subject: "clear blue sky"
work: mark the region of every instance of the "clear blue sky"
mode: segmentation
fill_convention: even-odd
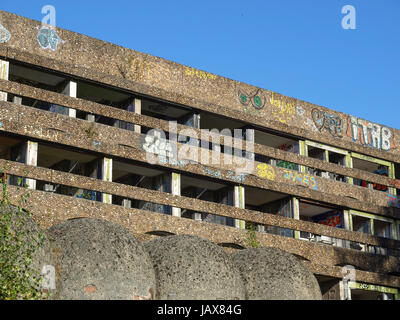
[[[50,4],[56,8],[56,20],[57,26],[143,52],[161,57],[236,80],[244,82],[363,118],[399,129],[400,107],[400,0],[255,0],[205,0],[199,1],[183,0],[157,1],[153,0],[109,1],[73,0],[67,1],[1,0],[0,9],[41,21],[43,16],[41,9],[43,5]],[[356,8],[356,30],[344,30],[340,24],[344,16],[341,12],[342,7],[348,4]]]

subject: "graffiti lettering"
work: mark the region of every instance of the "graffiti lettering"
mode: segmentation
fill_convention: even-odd
[[[196,77],[202,79],[209,79],[214,80],[218,77],[216,75],[206,72],[187,67],[185,73],[188,76]]]
[[[287,103],[284,102],[280,100],[274,99],[274,93],[272,93],[272,96],[270,100],[270,104],[274,107],[272,113],[281,123],[285,123],[285,125],[296,112],[295,102]]]
[[[342,119],[338,116],[328,114],[325,112],[316,108],[315,107],[312,111],[312,118],[314,122],[315,125],[319,131],[322,131],[322,129],[326,129],[332,136],[341,138],[342,136]]]
[[[327,212],[317,215],[313,217],[312,218],[313,222],[330,226],[340,228],[344,228],[343,217],[342,212],[335,210]]]
[[[387,151],[388,151],[397,147],[394,144],[392,131],[389,128],[357,118],[357,117],[352,116],[348,118],[348,124],[347,135],[352,138],[352,140],[366,146]]]
[[[308,186],[312,189],[316,190],[318,189],[318,185],[316,180],[315,177],[311,176],[307,174],[299,173],[294,171],[286,170],[287,169],[283,170],[284,174],[284,178],[292,181],[296,183],[298,182],[302,185]]]
[[[9,40],[11,36],[10,32],[2,25],[0,23],[0,43],[4,43],[8,41],[9,41]]]
[[[260,89],[259,89],[252,95],[250,95],[240,90],[238,91],[238,95],[240,103],[244,106],[248,106],[251,102],[251,104],[254,108],[258,110],[264,108],[266,101],[266,100],[265,96],[259,94]]]
[[[224,179],[224,178],[233,180],[237,182],[241,182],[245,181],[245,174],[235,175],[233,171],[229,170],[228,170],[226,175],[224,177],[224,174],[220,171],[222,170],[218,170],[211,168],[207,167],[202,169],[203,173],[207,175],[210,175],[216,178],[220,179]]]

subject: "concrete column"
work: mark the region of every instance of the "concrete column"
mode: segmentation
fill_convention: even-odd
[[[126,208],[131,208],[131,200],[127,199],[123,199],[122,204],[123,207]]]
[[[89,114],[86,116],[86,120],[89,122],[95,122],[95,115],[91,114]]]
[[[234,206],[240,208],[245,208],[245,188],[242,186],[234,186]],[[245,229],[245,221],[237,219],[235,219],[235,226],[236,228]]]
[[[141,114],[141,100],[135,98],[134,101],[134,112],[138,114]],[[134,132],[139,133],[141,133],[141,126],[135,124],[134,127]]]
[[[13,103],[17,104],[22,105],[22,98],[23,97],[15,96],[13,98]]]
[[[9,72],[9,63],[8,61],[0,60],[0,79],[4,80],[8,80]],[[8,94],[5,92],[1,92],[0,90],[0,101],[7,101]]]
[[[11,160],[29,165],[36,166],[37,164],[37,159],[38,143],[31,141],[27,141],[17,146],[12,149],[11,154]],[[36,189],[36,180],[27,178],[23,178],[24,184],[30,189]],[[21,184],[17,176],[13,176],[10,180],[10,183],[14,185],[19,185]]]
[[[38,144],[37,142],[29,141],[27,141],[22,147],[20,151],[22,154],[20,159],[24,159],[24,163],[28,165],[30,165],[37,166]],[[29,190],[30,189],[36,189],[36,180],[32,179],[26,178],[25,183]],[[14,103],[22,105],[22,97],[16,96],[14,96],[13,101]]]
[[[295,197],[294,196],[292,200],[293,202],[293,218],[297,220],[300,220],[299,199]],[[300,231],[296,230],[295,229],[294,234],[295,238],[298,239],[300,238]]]
[[[100,161],[102,161],[101,166],[102,164],[102,180],[112,182],[112,159],[108,158],[104,158]],[[112,195],[108,194],[102,193],[102,202],[105,203],[112,204]]]
[[[73,81],[69,81],[68,83],[62,92],[62,94],[64,94],[68,96],[76,98],[77,96],[77,82]],[[76,110],[71,108],[68,108],[68,116],[76,118]]]
[[[37,142],[27,141],[26,158],[24,159],[26,159],[25,163],[28,165],[37,166],[38,145],[38,143]],[[32,179],[26,179],[26,184],[29,189],[36,189],[36,180]]]
[[[171,193],[174,195],[181,195],[181,175],[178,173],[173,172],[172,174],[171,185]],[[181,208],[173,207],[172,208],[172,216],[176,216],[180,217],[181,215]]]

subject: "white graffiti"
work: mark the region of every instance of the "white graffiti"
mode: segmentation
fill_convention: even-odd
[[[389,128],[352,116],[348,119],[348,130],[347,134],[354,141],[373,148],[380,149],[386,151],[396,148],[393,141],[393,136],[392,132]]]
[[[182,160],[178,160],[175,156],[174,150],[172,144],[165,139],[155,136],[150,135],[146,135],[145,142],[142,147],[146,152],[147,161],[152,164],[155,164],[156,162],[152,155],[158,155],[158,159],[160,163],[165,164],[170,163],[168,164],[174,165],[185,166],[188,161]]]

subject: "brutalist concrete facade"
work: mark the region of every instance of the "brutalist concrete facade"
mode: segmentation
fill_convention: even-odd
[[[200,236],[233,251],[256,245],[279,248],[295,255],[318,278],[324,299],[368,298],[397,299],[400,286],[400,201],[397,195],[400,191],[400,134],[398,130],[296,99],[95,39],[5,12],[0,12],[0,128],[1,164],[10,176],[10,195],[16,202],[21,192],[12,176],[23,177],[31,192],[29,203],[36,220],[43,228],[49,228],[66,220],[80,217],[99,218],[120,224],[144,241],[165,234]],[[253,129],[254,149],[244,157],[236,156],[254,167],[249,172],[237,173],[237,163],[207,163],[171,158],[160,146],[157,136],[146,141],[150,129],[160,129],[169,133],[168,140],[175,133],[189,137],[175,144],[179,154],[200,154],[220,158],[222,148],[205,147],[188,139],[202,137],[202,129],[212,129],[216,124],[218,129]],[[201,139],[226,144],[224,136],[212,135]],[[149,149],[155,156],[156,164],[149,163]],[[174,133],[171,129],[171,120],[178,121]],[[248,135],[235,140],[242,145]]]

